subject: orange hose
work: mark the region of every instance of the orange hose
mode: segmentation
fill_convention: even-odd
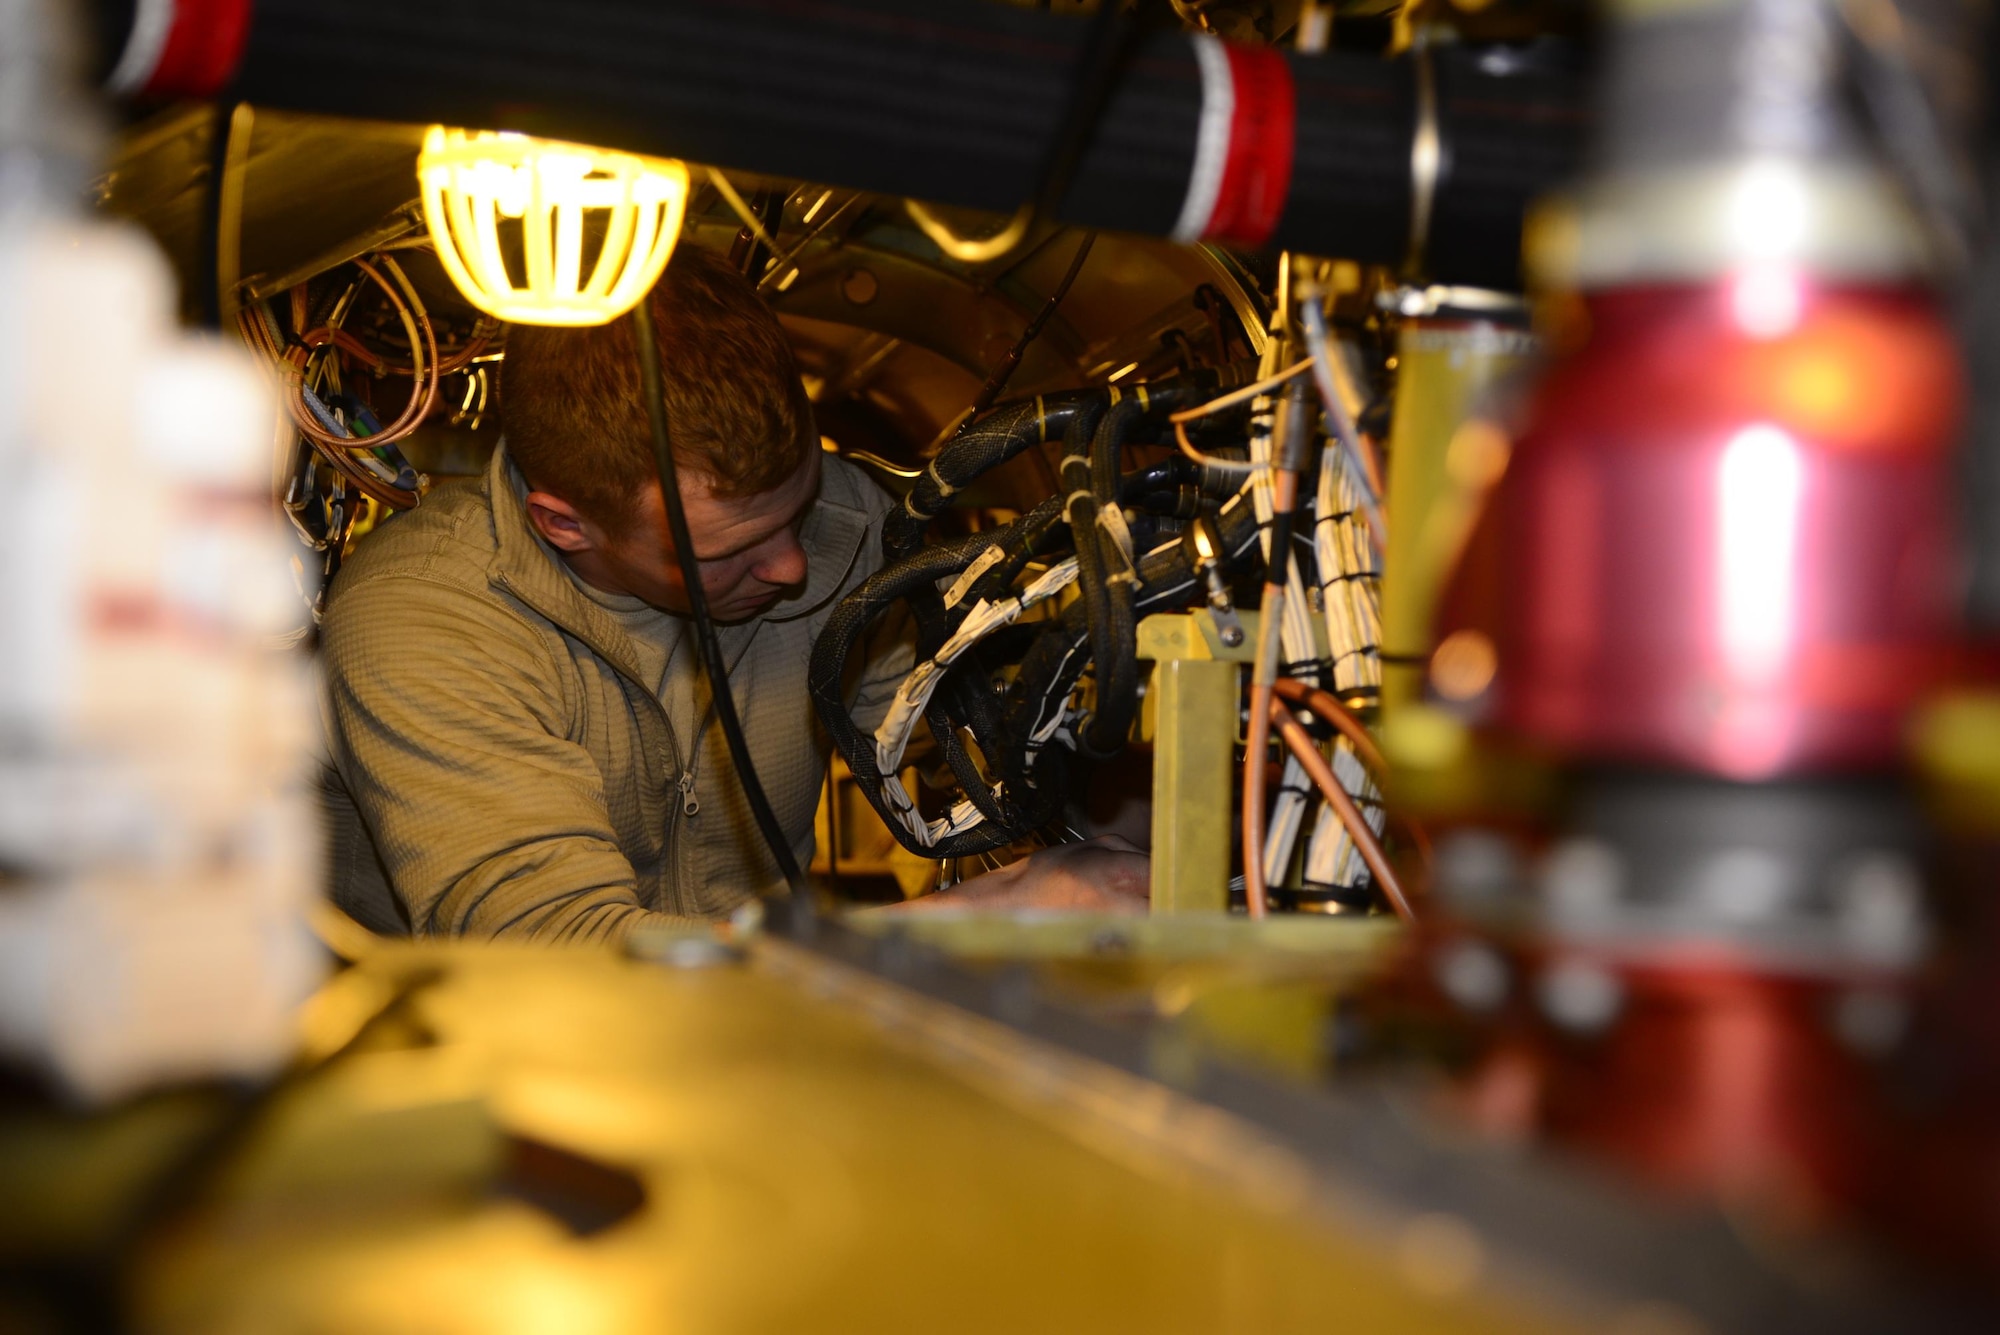
[[[1311,738],[1282,701],[1272,700],[1268,707],[1268,717],[1344,825],[1392,909],[1406,924],[1416,924],[1416,915],[1376,835]]]

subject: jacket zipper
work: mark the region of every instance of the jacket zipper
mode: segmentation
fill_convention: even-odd
[[[691,818],[699,813],[700,805],[694,790],[696,784],[700,750],[709,722],[715,716],[712,704],[710,709],[698,722],[687,760],[682,769],[678,785],[683,801],[683,814]]]

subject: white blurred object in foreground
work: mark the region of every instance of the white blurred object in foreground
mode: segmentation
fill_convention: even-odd
[[[295,1009],[321,978],[323,958],[306,929],[318,836],[306,778],[314,706],[305,656],[292,647],[302,614],[267,489],[274,407],[268,386],[241,350],[177,331],[171,317],[172,275],[152,242],[133,229],[85,219],[18,215],[0,220],[0,472],[10,491],[0,534],[0,1051],[44,1065],[82,1098],[112,1098],[159,1080],[264,1074],[289,1054]]]

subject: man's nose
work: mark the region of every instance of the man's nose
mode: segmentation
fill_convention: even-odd
[[[763,583],[778,586],[787,586],[803,583],[807,574],[807,557],[796,535],[788,529],[779,534],[761,555],[753,567],[753,575]]]

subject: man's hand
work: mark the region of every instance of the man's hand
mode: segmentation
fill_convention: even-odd
[[[884,908],[888,912],[957,908],[983,910],[1049,909],[1106,913],[1143,913],[1149,904],[1149,856],[1125,839],[1114,835],[1040,850],[1022,860],[942,892]]]

